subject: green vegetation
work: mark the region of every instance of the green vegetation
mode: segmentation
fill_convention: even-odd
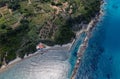
[[[56,34],[55,38],[55,42],[58,44],[61,44],[68,43],[68,40],[69,42],[71,38],[74,37],[74,33],[72,31],[69,27],[70,26],[65,25],[67,26],[63,26],[59,27],[59,29]]]
[[[72,41],[72,40],[75,36],[75,32],[81,30],[76,27],[74,27],[78,25],[76,24],[86,23],[86,24],[97,14],[100,9],[100,0],[0,0],[0,67],[3,63],[4,58],[5,59],[7,63],[12,60],[16,58],[16,56],[23,58],[26,53],[27,55],[36,51],[35,46],[40,42],[42,42],[48,45],[60,44],[60,45],[68,43]]]

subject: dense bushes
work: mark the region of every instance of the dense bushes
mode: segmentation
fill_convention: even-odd
[[[16,58],[16,55],[20,56],[22,59],[26,53],[27,55],[34,52],[36,49],[36,45],[40,42],[42,42],[48,45],[60,44],[60,45],[71,42],[72,38],[76,37],[73,31],[74,31],[73,29],[76,24],[84,23],[88,24],[91,19],[91,18],[95,16],[96,14],[100,9],[100,0],[60,0],[57,2],[52,1],[54,0],[38,0],[34,1],[34,3],[27,6],[26,5],[28,0],[1,0],[0,3],[0,7],[5,6],[6,2],[8,6],[8,7],[12,9],[13,11],[13,16],[15,11],[16,12],[18,13],[13,17],[19,16],[19,14],[23,17],[21,21],[20,20],[20,25],[13,28],[12,26],[6,25],[4,24],[0,25],[0,56],[1,60],[0,61],[0,65],[1,65],[4,57],[6,58],[6,62],[8,62]],[[63,4],[61,3],[68,1],[68,4],[66,4],[70,7],[67,7],[65,13],[64,11],[60,11],[59,14],[55,15],[55,10],[52,10],[52,8],[47,8],[50,6],[47,4],[50,4],[61,8]],[[40,32],[40,30],[45,26],[52,27],[52,29],[50,29],[50,34],[48,35],[48,39],[46,39],[44,40],[39,38]],[[41,10],[37,9],[42,12],[35,13],[36,10],[33,9],[40,6],[40,9]],[[70,9],[72,9],[72,13],[69,14]],[[7,52],[8,54],[9,55],[5,57],[5,54]],[[23,3],[21,3],[18,1],[23,1]],[[81,30],[77,28],[77,31]],[[9,19],[12,15],[7,18]],[[1,15],[0,18],[2,17]],[[25,5],[24,3],[25,1]],[[47,32],[49,32],[48,30]],[[37,6],[34,6],[35,5]]]
[[[2,31],[0,33],[0,49],[1,47],[0,51],[0,55],[5,54],[7,51],[7,56],[3,55],[1,58],[2,60],[5,56],[6,60],[7,63],[12,60],[16,58],[16,55],[21,56],[19,57],[23,58],[25,54],[33,53],[36,49],[35,47],[38,42],[38,39],[36,35],[37,35],[36,32],[36,29],[32,31],[32,33],[29,33],[31,30],[35,28],[35,26],[30,26],[33,28],[30,28],[29,21],[25,19],[24,19],[20,21],[21,24],[17,27],[14,29],[10,28],[10,26],[2,25],[1,24],[0,29],[2,29]],[[35,34],[36,38],[34,36]],[[33,33],[34,31],[35,33]]]
[[[58,31],[57,32],[55,37],[55,41],[57,44],[61,44],[62,46],[62,44],[70,42],[70,40],[73,36],[74,38],[74,34],[70,27],[68,25],[64,26],[66,25],[62,26],[60,26]]]
[[[10,2],[8,5],[9,8],[13,10],[21,9],[20,8],[20,4],[16,1],[14,2]]]

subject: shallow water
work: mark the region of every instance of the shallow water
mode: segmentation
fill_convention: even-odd
[[[50,50],[44,53],[43,55],[39,54],[35,56],[33,56],[20,62],[16,64],[10,68],[9,68],[5,71],[1,73],[0,74],[0,79],[68,79],[70,78],[76,62],[77,56],[77,51],[78,51],[81,44],[86,36],[86,34],[84,33],[82,33],[81,36],[78,37],[75,42],[71,48],[71,50],[70,51],[66,50]]]
[[[24,60],[16,64],[7,70],[1,73],[0,74],[0,79],[66,79],[68,74],[68,70],[70,69],[70,65],[68,61],[67,62],[68,57],[67,52],[69,51],[63,50],[48,50],[46,53],[45,51],[43,55],[39,54],[37,55]]]
[[[71,66],[71,67],[68,74],[68,78],[70,78],[72,76],[72,72],[74,69],[74,67],[76,63],[77,57],[77,53],[79,49],[81,44],[82,44],[84,39],[85,39],[86,35],[86,33],[84,31],[80,36],[76,38],[76,40],[71,48],[70,53],[69,51],[70,55],[70,56],[68,60]]]
[[[82,58],[81,64],[79,68],[79,70],[77,74],[76,79],[120,79],[120,0],[105,0],[107,4],[103,7],[105,11],[105,15],[103,17],[102,21],[98,23],[95,30],[94,31],[92,36],[89,41],[89,45],[85,52],[83,57]],[[11,68],[10,68],[6,71],[2,73],[0,73],[0,79],[66,79],[67,75],[70,77],[75,64],[77,58],[76,56],[80,45],[85,36],[83,34],[83,38],[80,37],[74,44],[70,52],[71,54],[69,59],[68,60],[68,55],[65,55],[66,52],[62,51],[53,51],[47,54],[41,56],[41,55],[34,56],[15,65]],[[70,63],[71,65],[71,70],[70,67]]]
[[[79,68],[79,70],[77,74],[76,79],[120,79],[120,0],[105,0],[107,4],[103,7],[105,11],[105,15],[103,16],[102,21],[98,23],[97,27],[94,31],[92,36],[89,41],[89,45],[84,54],[83,59],[82,57],[82,62]]]

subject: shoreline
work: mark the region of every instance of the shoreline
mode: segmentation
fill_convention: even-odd
[[[93,30],[94,30],[96,25],[97,25],[98,22],[100,22],[102,16],[104,15],[103,10],[101,7],[106,3],[102,0],[101,3],[100,10],[96,16],[91,20],[87,26],[88,27],[84,30],[81,30],[78,35],[79,35],[84,32],[87,34],[82,44],[81,44],[77,54],[78,59],[77,57],[76,63],[74,67],[74,71],[73,69],[71,77],[70,79],[75,79],[76,75],[78,71],[79,65],[80,67],[81,58],[83,55],[88,45],[89,38],[91,37],[91,34]]]
[[[25,55],[23,59],[22,59],[18,57],[15,57],[17,58],[11,61],[6,65],[2,65],[0,69],[0,73],[1,73],[7,70],[12,67],[18,63],[23,61],[31,57],[35,56],[39,54],[41,54],[41,55],[45,53],[49,50],[59,50],[68,49],[69,52],[70,47],[71,49],[72,43],[67,43],[69,44],[65,44],[61,46],[59,45],[55,45],[51,47],[47,46],[47,48],[45,48],[42,50],[38,50],[32,54],[30,54],[27,56]]]
[[[95,19],[94,17],[87,26],[87,29],[83,29],[78,33],[75,35],[82,35],[80,34],[84,32],[88,34],[87,35],[83,43],[84,44],[80,44],[83,45],[79,47],[81,48],[77,51],[79,52],[78,55],[78,59],[76,60],[76,64],[73,71],[72,72],[72,78],[70,79],[75,79],[75,76],[77,72],[81,59],[81,57],[83,54],[87,46],[88,41],[91,35],[90,35],[95,25],[99,22],[99,19],[103,14],[104,13],[100,10],[99,14],[96,16],[95,15]],[[68,51],[70,50],[76,39],[74,39],[71,43],[65,44],[61,46],[60,45],[56,45],[51,47],[46,48],[44,51],[38,51],[34,52],[36,53],[30,54],[22,59],[17,60],[17,58],[13,60],[6,65],[3,65],[0,69],[0,73],[1,73],[12,67],[16,64],[20,62],[24,61],[24,60],[37,55],[40,54],[42,55],[43,54],[48,50],[60,50],[61,47],[67,47]]]

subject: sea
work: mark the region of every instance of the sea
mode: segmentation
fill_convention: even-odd
[[[82,58],[82,61],[79,67],[79,69],[76,76],[76,79],[120,79],[120,0],[104,0],[105,4],[102,7],[102,8],[104,11],[104,15],[101,19],[101,20],[96,26],[89,41],[88,46]]]
[[[95,28],[92,33],[92,35],[89,40],[87,49],[85,50],[84,54],[81,59],[81,63],[77,72],[75,79],[120,79],[120,0],[104,0],[105,4],[101,7],[103,9],[104,13],[104,14],[101,18],[100,22],[98,22]],[[69,59],[67,55],[65,55],[66,51],[65,52],[59,51],[50,51],[50,53],[47,53],[41,56],[42,55],[38,55],[22,61],[23,62],[18,63],[12,67],[5,71],[0,73],[0,79],[64,79],[68,74],[68,78],[65,78],[68,79],[70,79],[71,75],[77,59],[77,53],[82,42],[82,41],[86,35],[84,34],[81,35],[83,36],[79,37],[74,44],[69,52],[71,53],[69,57]]]

